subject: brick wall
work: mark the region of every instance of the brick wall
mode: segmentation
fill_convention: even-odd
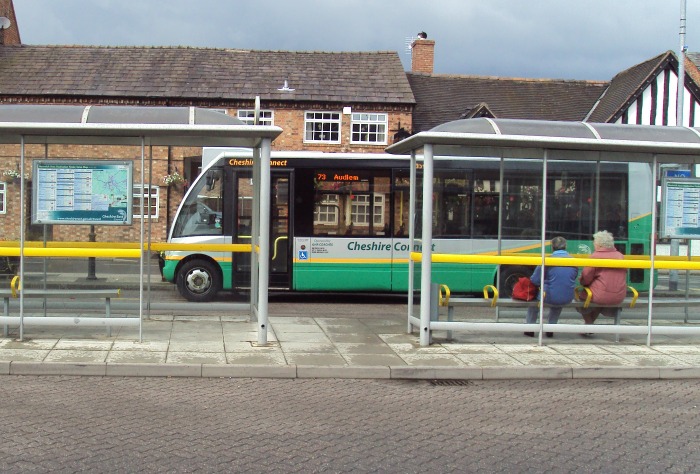
[[[434,54],[435,40],[420,39],[419,37],[412,45],[412,66],[411,68],[412,72],[417,72],[421,73],[432,74],[434,70]]]

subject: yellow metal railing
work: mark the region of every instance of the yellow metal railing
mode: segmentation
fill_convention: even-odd
[[[431,261],[435,263],[491,264],[535,266],[542,264],[542,257],[537,255],[494,255],[472,254],[439,254],[433,253]],[[551,266],[575,266],[580,267],[591,266],[609,268],[628,268],[651,269],[651,257],[639,255],[621,260],[605,259],[596,259],[576,257],[569,258],[563,257],[545,257],[544,264]],[[700,270],[700,258],[694,257],[689,260],[685,258],[657,256],[654,261],[654,269]],[[421,262],[422,254],[418,252],[411,252],[411,259],[416,262]]]

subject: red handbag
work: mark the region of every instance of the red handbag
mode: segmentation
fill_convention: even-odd
[[[538,287],[533,284],[528,277],[520,277],[516,283],[513,287],[511,296],[513,300],[514,299],[526,301],[530,301],[535,299],[537,295],[538,291]]]

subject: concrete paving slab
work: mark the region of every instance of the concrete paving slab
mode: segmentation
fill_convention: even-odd
[[[146,351],[163,352],[167,351],[169,344],[168,340],[154,341],[146,341],[140,342],[132,340],[120,341],[114,341],[111,350],[119,352],[124,351]]]
[[[565,356],[557,354],[545,353],[538,354],[534,353],[514,353],[509,354],[525,366],[538,366],[542,367],[547,366],[571,366],[573,361]]]
[[[646,355],[624,354],[620,354],[621,357],[629,361],[634,365],[638,367],[661,366],[675,366],[679,365],[679,359],[670,356],[662,355]]]
[[[286,332],[277,330],[277,338],[280,343],[288,343],[292,342],[307,343],[330,343],[329,339],[319,328],[319,332]]]
[[[130,350],[126,351],[111,351],[107,357],[106,362],[109,364],[165,364],[167,359],[167,352],[165,351],[160,352],[156,351],[139,351]]]
[[[112,349],[114,342],[113,340],[106,340],[64,339],[60,339],[53,348],[55,350],[74,350],[97,351],[97,350],[108,351]]]
[[[463,366],[459,358],[452,354],[447,353],[443,354],[428,354],[424,353],[416,354],[404,354],[399,355],[409,366],[425,366],[440,367],[459,366]]]
[[[401,366],[406,365],[405,361],[397,355],[389,354],[345,354],[344,359],[352,366]]]
[[[44,359],[44,362],[64,362],[68,363],[72,362],[79,363],[102,363],[106,361],[109,351],[105,350],[59,350],[55,349],[50,351]]]
[[[188,352],[186,351],[178,352],[170,351],[167,353],[166,362],[168,364],[226,364],[226,357],[223,352],[219,353]]]
[[[45,359],[49,352],[48,349],[41,350],[19,349],[0,349],[0,361],[28,361],[41,362]]]
[[[349,364],[342,355],[337,353],[289,353],[285,355],[288,364],[300,366],[300,365],[307,366],[345,366]]]
[[[567,358],[579,366],[591,367],[596,366],[604,367],[613,366],[625,366],[629,367],[634,365],[632,362],[622,357],[612,354],[568,354]]]
[[[249,365],[262,366],[271,365],[276,366],[283,365],[287,365],[287,361],[284,354],[281,352],[248,353],[226,353],[226,359],[228,364],[233,365]]]
[[[457,343],[453,344],[445,344],[440,346],[450,353],[457,354],[501,354],[505,353],[497,347],[491,344],[472,344]]]
[[[507,354],[481,354],[477,353],[475,354],[455,354],[455,356],[467,366],[477,366],[481,367],[486,366],[494,367],[509,366],[523,366],[521,362]]]
[[[343,343],[335,342],[334,345],[341,354],[395,354],[391,347],[382,344],[360,343]]]
[[[337,350],[333,344],[329,342],[288,342],[280,341],[280,346],[285,353],[337,353]]]
[[[169,352],[189,352],[212,353],[222,353],[224,350],[224,344],[223,340],[211,340],[189,341],[173,340],[171,339],[168,349]]]

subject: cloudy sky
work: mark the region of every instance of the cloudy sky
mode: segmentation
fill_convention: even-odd
[[[436,42],[435,73],[518,77],[608,80],[618,72],[666,51],[679,49],[680,0],[290,0],[14,0],[22,41],[26,44],[52,44],[165,46],[176,45],[197,47],[319,51],[397,51],[406,68],[410,68],[410,57],[406,52],[406,39],[423,30]],[[686,43],[692,52],[700,51],[700,2],[688,1]]]

